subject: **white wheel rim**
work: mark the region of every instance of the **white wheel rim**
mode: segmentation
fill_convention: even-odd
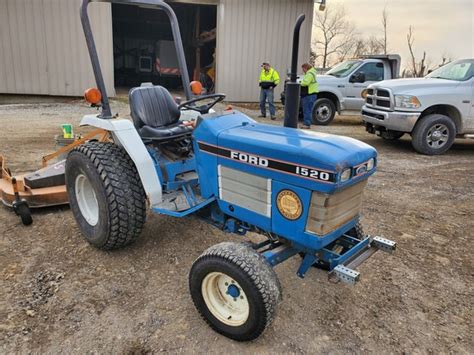
[[[218,320],[227,325],[236,327],[244,324],[247,320],[249,316],[249,305],[247,297],[241,286],[234,280],[226,274],[219,272],[212,272],[205,277],[202,283],[201,290],[203,297],[208,309]]]
[[[81,213],[84,218],[91,226],[95,226],[98,222],[99,218],[99,209],[98,202],[96,197],[95,192],[88,178],[85,175],[81,174],[76,177],[75,184],[75,189],[76,199]]]

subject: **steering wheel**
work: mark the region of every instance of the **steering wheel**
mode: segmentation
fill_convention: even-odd
[[[206,95],[197,97],[181,103],[178,107],[180,110],[184,108],[184,109],[193,110],[199,112],[200,114],[204,114],[208,113],[210,109],[218,103],[224,100],[226,96],[225,94],[221,94],[217,93],[217,94]],[[213,101],[207,104],[201,105],[199,106],[193,105],[197,102],[205,100],[209,100],[210,99],[214,99]]]

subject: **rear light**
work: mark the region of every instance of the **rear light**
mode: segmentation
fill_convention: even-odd
[[[85,91],[84,96],[85,100],[92,105],[99,105],[101,101],[102,97],[101,92],[96,88],[90,88]]]

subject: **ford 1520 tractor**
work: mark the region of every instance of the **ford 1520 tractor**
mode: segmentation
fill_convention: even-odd
[[[216,113],[211,108],[226,96],[222,94],[192,96],[177,20],[170,6],[160,0],[101,0],[108,2],[154,7],[165,11],[170,19],[187,101],[178,105],[164,87],[145,85],[132,89],[129,95],[132,120],[115,118],[111,112],[87,13],[89,0],[83,0],[81,18],[98,88],[87,91],[87,100],[101,109],[99,114],[85,116],[80,123],[107,131],[111,137],[108,142],[88,142],[77,147],[69,153],[66,164],[66,184],[72,212],[86,239],[94,246],[106,250],[126,246],[139,236],[145,222],[147,211],[179,218],[194,215],[224,231],[242,236],[248,232],[258,233],[266,238],[261,243],[225,242],[210,247],[195,261],[189,274],[189,286],[192,299],[198,311],[213,329],[230,338],[241,341],[256,339],[271,322],[281,297],[281,288],[273,267],[295,255],[302,260],[296,274],[301,277],[313,266],[327,270],[332,278],[354,284],[360,276],[354,269],[377,250],[393,251],[396,244],[383,238],[364,235],[359,222],[362,195],[368,179],[376,170],[377,159],[375,149],[361,142],[350,138],[294,129],[297,117],[298,85],[294,79],[287,87],[287,108],[286,127],[261,124],[234,109]],[[300,16],[295,28],[292,70],[295,75],[299,29],[304,18]],[[187,121],[190,112],[195,112],[195,121]]]

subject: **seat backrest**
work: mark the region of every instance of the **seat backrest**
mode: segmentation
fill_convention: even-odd
[[[131,114],[135,127],[138,129],[146,125],[154,128],[166,126],[176,123],[180,117],[180,110],[167,89],[161,86],[144,86],[131,89],[129,96],[129,102],[131,110]]]

